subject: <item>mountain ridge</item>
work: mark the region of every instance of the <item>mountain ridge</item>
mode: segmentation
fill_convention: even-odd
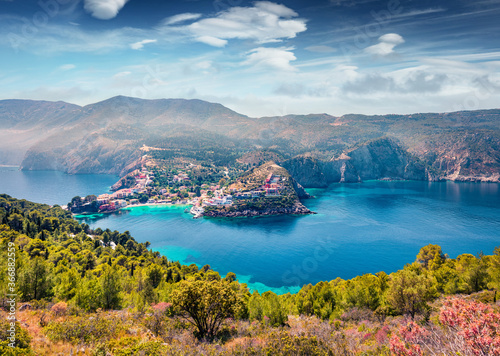
[[[19,164],[26,170],[54,169],[72,173],[123,173],[143,155],[139,148],[143,146],[174,148],[181,153],[194,146],[198,151],[221,147],[241,156],[253,151],[274,150],[286,160],[306,155],[318,159],[327,174],[331,174],[332,159],[367,145],[372,141],[387,137],[394,143],[385,142],[387,155],[397,155],[396,150],[406,153],[432,173],[433,179],[472,180],[497,181],[500,170],[500,109],[465,111],[450,113],[427,113],[376,115],[347,114],[339,117],[326,114],[291,115],[254,118],[240,114],[219,104],[195,99],[154,99],[150,100],[121,96],[117,96],[92,104],[81,106],[59,102],[12,99],[0,101],[0,164]],[[358,171],[368,171],[359,165],[353,171],[349,161],[343,159],[341,167],[346,175],[378,176],[381,171],[360,175]],[[378,165],[391,164],[391,158],[378,159]],[[376,162],[368,156],[375,151],[368,150],[364,157],[365,161]]]

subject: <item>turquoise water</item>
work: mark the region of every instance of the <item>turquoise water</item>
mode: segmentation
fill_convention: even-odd
[[[361,274],[381,271],[392,272],[413,261],[420,248],[428,243],[438,243],[452,258],[462,253],[491,253],[495,247],[500,245],[500,190],[497,184],[405,182],[384,182],[372,181],[359,184],[333,185],[327,190],[310,190],[317,198],[306,201],[306,205],[319,214],[308,216],[289,216],[230,219],[195,219],[183,212],[185,207],[142,207],[92,220],[85,220],[90,226],[130,231],[139,241],[150,241],[152,247],[173,260],[179,260],[184,263],[208,264],[222,274],[232,271],[237,274],[239,280],[260,291],[272,290],[278,293],[295,292],[304,284],[337,278],[350,278]]]
[[[392,272],[413,261],[420,248],[429,243],[438,243],[451,258],[463,253],[491,253],[496,246],[500,246],[500,185],[476,183],[383,182],[371,181],[360,184],[335,184],[324,190],[308,190],[317,197],[304,203],[317,215],[229,219],[192,219],[191,215],[184,212],[185,206],[137,207],[114,214],[103,214],[82,219],[94,228],[99,227],[122,231],[129,230],[138,241],[149,241],[153,249],[159,251],[170,259],[201,266],[208,264],[223,275],[230,271],[236,273],[240,281],[248,283],[250,288],[261,291],[272,290],[278,293],[295,292],[304,284],[337,278],[351,278],[361,274],[381,271]],[[103,175],[70,176],[55,172],[24,172],[0,170],[0,192],[41,202],[65,204],[72,196],[105,192],[117,178]]]

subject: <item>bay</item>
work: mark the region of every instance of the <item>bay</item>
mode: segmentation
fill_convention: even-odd
[[[113,214],[103,214],[79,219],[92,227],[130,232],[139,241],[149,241],[153,249],[180,263],[203,265],[208,264],[223,275],[230,271],[236,273],[239,280],[260,291],[272,290],[278,293],[295,292],[304,284],[337,278],[352,278],[358,275],[383,271],[390,273],[413,261],[420,248],[430,243],[439,244],[448,255],[453,258],[462,253],[492,253],[494,248],[500,245],[500,188],[498,184],[474,183],[399,181],[391,182],[369,181],[359,184],[335,184],[326,189],[308,189],[316,198],[304,202],[317,215],[227,219],[194,219],[184,211],[185,206],[166,206],[136,207]],[[63,205],[76,195],[105,193],[118,177],[103,175],[68,175],[58,172],[22,172],[14,168],[0,167],[0,192],[38,202]]]
[[[287,216],[229,219],[195,219],[183,212],[185,207],[139,207],[95,219],[82,220],[94,227],[128,230],[140,241],[150,241],[152,248],[159,251],[170,259],[200,266],[208,264],[223,275],[230,271],[236,273],[240,281],[248,283],[251,289],[272,290],[277,293],[296,292],[302,285],[337,278],[350,278],[367,273],[375,273],[382,270],[388,273],[401,269],[407,263],[413,262],[420,248],[430,243],[439,244],[451,258],[463,253],[492,253],[495,247],[500,245],[500,193],[498,184],[440,182],[389,182],[372,181],[359,184],[336,184],[324,190],[309,190],[317,198],[305,201],[306,206],[319,214],[307,216]]]
[[[118,180],[118,176],[114,175],[96,174],[87,174],[71,175],[56,171],[20,171],[19,167],[11,166],[0,166],[0,193],[4,193],[19,199],[25,199],[39,203],[65,205],[75,196],[83,196],[108,192],[111,186]]]

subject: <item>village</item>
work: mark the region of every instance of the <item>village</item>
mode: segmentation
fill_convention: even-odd
[[[267,197],[279,197],[283,189],[283,185],[287,178],[269,173],[261,185],[251,190],[231,187],[231,184],[223,179],[217,184],[212,183],[197,185],[192,182],[190,175],[183,170],[175,170],[176,174],[167,174],[167,181],[157,179],[155,172],[143,166],[133,177],[134,185],[129,188],[120,189],[112,193],[102,194],[96,197],[92,196],[81,198],[81,202],[74,203],[70,208],[71,212],[80,213],[92,212],[105,213],[114,212],[127,207],[159,205],[189,205],[193,207],[188,211],[196,217],[201,217],[206,207],[227,207],[253,199]]]

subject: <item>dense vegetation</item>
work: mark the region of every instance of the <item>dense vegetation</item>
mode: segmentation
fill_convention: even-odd
[[[452,259],[445,255],[437,245],[429,245],[422,248],[415,262],[394,273],[367,274],[349,280],[337,279],[303,287],[297,294],[250,293],[246,285],[238,282],[233,272],[223,278],[209,266],[183,265],[148,249],[149,243],[137,243],[129,233],[89,228],[87,224],[80,224],[67,212],[56,206],[52,207],[0,195],[0,237],[2,266],[0,272],[1,306],[7,311],[8,270],[5,263],[8,243],[13,242],[16,247],[16,283],[18,302],[29,303],[30,309],[18,313],[16,349],[8,348],[6,312],[0,312],[0,354],[24,355],[66,353],[75,347],[90,355],[233,355],[380,355],[393,353],[399,355],[452,354],[456,348],[463,355],[486,355],[500,352],[499,314],[496,308],[496,292],[500,286],[500,248],[492,256],[464,254]],[[461,294],[461,299],[446,299]]]

